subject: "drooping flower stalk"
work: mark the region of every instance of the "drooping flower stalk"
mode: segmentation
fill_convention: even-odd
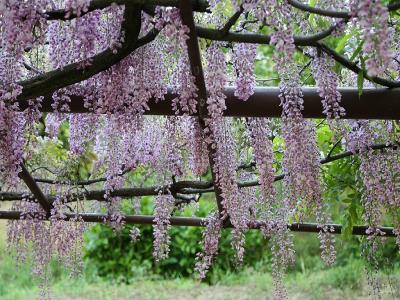
[[[65,9],[67,12],[66,16],[65,17],[67,18],[72,14],[79,16],[80,16],[88,10],[90,4],[90,0],[65,0]]]
[[[236,160],[234,139],[231,130],[231,122],[222,116],[223,112],[226,108],[225,102],[224,87],[227,81],[225,56],[218,44],[214,44],[207,50],[207,56],[208,66],[205,77],[208,94],[207,102],[208,116],[205,121],[208,138],[207,141],[215,151],[213,159],[214,165],[214,171],[216,175],[216,183],[221,190],[221,204],[224,209],[222,213],[224,218],[228,218],[234,227],[232,241],[232,245],[236,251],[236,256],[240,262],[243,257],[244,233],[248,228],[248,224],[250,217],[246,204],[240,199],[240,195],[236,177]]]
[[[320,198],[319,153],[315,138],[315,125],[302,117],[303,103],[303,97],[299,70],[293,61],[295,48],[293,34],[293,27],[291,23],[293,19],[291,9],[287,2],[277,5],[276,11],[278,15],[275,19],[277,31],[272,34],[271,44],[275,46],[274,59],[280,80],[280,97],[282,109],[282,132],[285,142],[285,150],[282,164],[282,168],[285,174],[284,183],[285,187],[283,204],[276,213],[279,231],[275,234],[280,251],[292,253],[293,249],[287,232],[286,223],[289,216],[297,214],[305,209],[313,209]],[[273,270],[275,282],[275,293],[278,298],[287,298],[287,293],[282,283],[283,274],[287,267],[287,260],[282,252],[276,251],[274,257]]]
[[[335,264],[336,258],[335,240],[333,234],[334,228],[326,224],[331,224],[330,219],[325,211],[321,200],[317,205],[317,222],[320,229],[318,236],[320,241],[321,257],[324,262],[327,266],[331,266]]]
[[[249,118],[247,122],[251,144],[256,165],[259,172],[259,179],[261,188],[262,200],[261,204],[263,204],[266,215],[262,217],[267,217],[270,215],[276,192],[273,185],[274,181],[274,156],[272,147],[272,143],[270,139],[271,133],[269,126],[269,121],[261,118]]]
[[[233,48],[233,62],[236,74],[235,89],[235,96],[242,100],[247,100],[254,92],[255,83],[254,66],[254,62],[256,57],[257,51],[257,46],[254,44],[250,44],[236,43]]]
[[[220,237],[221,237],[222,223],[219,217],[219,213],[217,212],[209,215],[206,220],[206,226],[202,233],[203,239],[203,251],[196,254],[196,262],[195,269],[199,274],[199,279],[204,279],[212,264],[214,257],[217,256]]]
[[[367,57],[365,64],[369,76],[382,76],[384,73],[392,63],[391,40],[391,35],[388,26],[388,19],[389,15],[387,7],[379,0],[356,0],[353,5],[353,9],[358,19],[362,32],[362,36],[364,40],[363,47],[363,51]]]
[[[394,211],[398,210],[398,202],[393,199],[398,199],[398,189],[395,188],[399,170],[398,155],[393,156],[393,150],[374,151],[371,147],[374,143],[381,142],[390,143],[390,129],[376,121],[358,120],[356,121],[349,121],[351,130],[345,137],[346,146],[354,153],[358,152],[360,159],[360,165],[359,169],[361,185],[361,203],[363,207],[363,220],[368,226],[366,232],[368,236],[362,246],[362,254],[367,263],[366,268],[368,284],[374,297],[380,297],[381,284],[377,274],[379,269],[378,254],[378,250],[384,245],[381,237],[385,235],[378,227],[382,223],[385,208]]]
[[[69,118],[70,128],[70,137],[69,141],[70,145],[70,151],[76,155],[80,155],[84,153],[85,149],[85,144],[91,141],[95,138],[96,131],[96,127],[98,122],[98,118],[96,115],[80,114],[71,114]]]
[[[188,141],[190,150],[189,163],[191,169],[194,175],[200,176],[207,172],[209,163],[207,144],[206,145],[204,133],[201,127],[198,119],[194,117],[190,117],[187,121],[189,126],[186,126],[187,132],[185,132],[186,140]]]
[[[23,114],[24,113],[11,111],[6,107],[4,102],[0,100],[0,171],[0,181],[7,186],[13,186],[18,179],[18,175],[20,171],[20,167],[23,157],[24,138],[23,133],[25,121]]]
[[[233,236],[232,243],[236,251],[238,259],[243,257],[244,236],[243,234],[248,228],[248,224],[250,220],[250,212],[246,202],[242,199],[241,199],[236,177],[236,162],[234,141],[231,130],[231,123],[225,118],[220,118],[213,122],[219,121],[218,123],[214,123],[215,129],[213,133],[213,136],[216,146],[214,161],[216,177],[216,183],[221,188],[222,205],[224,209],[224,213],[229,219],[235,229],[232,233]]]
[[[140,238],[141,233],[139,228],[137,227],[132,227],[132,228],[129,233],[129,235],[131,238],[133,242],[137,242]]]
[[[0,40],[1,48],[10,53],[13,53],[17,59],[21,58],[25,50],[33,47],[44,42],[44,37],[42,34],[45,24],[45,20],[43,12],[45,9],[47,4],[47,0],[33,0],[29,1],[11,0],[2,0],[0,3],[0,15],[2,16],[0,20]]]
[[[363,219],[370,228],[369,230],[371,233],[376,231],[382,219],[382,204],[387,200],[384,191],[384,176],[383,167],[385,169],[383,155],[374,152],[370,147],[375,142],[375,134],[373,130],[374,124],[365,120],[361,121],[351,121],[349,125],[352,125],[351,130],[345,137],[345,142],[348,149],[354,153],[359,153],[360,159],[360,172],[362,183],[362,199],[361,199],[364,209]]]
[[[292,235],[287,227],[286,218],[287,218],[285,208],[281,208],[276,211],[276,217],[274,221],[269,221],[265,222],[264,226],[261,226],[261,230],[265,238],[271,239],[272,266],[272,273],[274,288],[274,299],[287,299],[288,295],[287,290],[283,282],[286,270],[295,260],[295,254]]]
[[[15,209],[21,210],[21,216],[19,221],[10,221],[11,223],[8,228],[9,232],[9,247],[11,246],[17,250],[17,259],[19,259],[19,263],[26,263],[26,259],[29,257],[30,251],[29,243],[32,243],[32,250],[33,264],[32,273],[39,279],[40,291],[40,295],[42,299],[50,299],[48,267],[51,259],[51,250],[52,244],[48,242],[49,232],[49,226],[43,221],[45,218],[45,213],[35,199],[31,198],[29,195],[25,195],[22,201],[15,206]]]
[[[155,217],[154,221],[153,230],[154,239],[153,246],[153,255],[157,263],[164,259],[168,257],[169,251],[170,238],[169,234],[170,224],[170,218],[174,207],[175,201],[173,195],[158,195],[155,199],[155,206],[154,213]]]
[[[197,88],[194,77],[191,73],[188,57],[186,53],[183,53],[179,59],[178,64],[172,78],[173,88],[173,92],[178,95],[177,97],[172,100],[172,108],[176,114],[191,115],[195,114],[197,111]]]
[[[164,8],[157,6],[155,12],[154,23],[155,21],[155,28],[158,30],[162,30],[162,32],[166,37],[171,50],[181,49],[186,54],[187,48],[186,40],[188,39],[189,28],[187,26],[183,25],[179,9],[175,8]]]
[[[323,109],[323,113],[330,119],[334,119],[342,117],[345,115],[345,111],[343,107],[340,106],[341,99],[341,95],[337,88],[338,88],[339,83],[337,74],[332,70],[333,64],[333,60],[324,53],[314,55],[312,63],[312,68],[313,76],[317,84],[319,94],[322,99]]]
[[[65,266],[69,268],[71,275],[77,275],[81,273],[83,268],[83,252],[82,254],[83,246],[83,236],[87,228],[87,224],[78,215],[67,221],[65,213],[68,210],[66,204],[68,200],[63,197],[63,193],[60,189],[61,196],[57,198],[54,204],[54,209],[52,209],[50,220],[50,236],[52,247],[52,251],[54,254]],[[76,204],[79,206],[82,204],[78,203]],[[76,211],[80,211],[79,207]]]
[[[106,180],[104,184],[105,193],[104,197],[107,201],[108,219],[104,220],[106,222],[110,222],[113,228],[117,230],[121,229],[124,223],[123,217],[120,211],[120,204],[121,198],[112,195],[114,190],[120,188],[124,185],[124,180],[121,174],[123,161],[120,152],[121,146],[122,144],[120,135],[114,133],[119,132],[123,132],[123,127],[122,125],[124,120],[123,116],[115,116],[111,115],[106,118],[104,129],[104,135],[107,139],[106,144],[106,155],[104,163],[106,164]]]
[[[226,66],[226,59],[224,54],[217,44],[213,44],[208,48],[207,53],[207,67],[205,75],[205,79],[207,87],[208,95],[207,99],[207,103],[208,115],[211,128],[213,123],[217,119],[222,117],[223,112],[226,108],[225,101],[226,97],[223,91],[227,83]]]
[[[25,141],[24,136],[24,130],[26,121],[25,114],[18,110],[17,96],[22,92],[22,87],[15,83],[21,78],[21,72],[19,62],[16,58],[5,51],[0,54],[0,180],[7,186],[11,186],[15,185],[20,171],[20,164],[23,158],[23,149]]]

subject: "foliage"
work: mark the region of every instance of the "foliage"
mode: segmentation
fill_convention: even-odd
[[[194,270],[196,253],[201,252],[201,228],[195,227],[172,227],[170,231],[171,241],[169,257],[157,264],[152,255],[153,228],[149,225],[137,225],[141,233],[139,241],[133,243],[129,234],[132,226],[126,225],[120,231],[116,231],[106,225],[98,224],[93,226],[86,234],[85,255],[85,264],[89,274],[119,281],[129,282],[135,278],[142,276],[181,277],[196,277]],[[231,235],[229,230],[223,232],[219,249],[219,254],[215,259],[211,273],[208,280],[220,280],[226,272],[241,269],[234,261],[234,252],[231,246]],[[246,248],[251,250],[246,254],[243,266],[255,266],[266,259],[268,246],[266,241],[258,231],[249,231],[246,235]],[[199,208],[200,215],[205,215],[210,205],[201,201]],[[142,202],[142,211],[147,211],[150,205],[149,201],[145,199]]]

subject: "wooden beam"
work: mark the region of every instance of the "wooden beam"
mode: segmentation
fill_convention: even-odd
[[[362,95],[358,97],[358,90],[354,88],[340,88],[339,91],[342,96],[341,105],[346,109],[346,119],[375,119],[400,120],[400,89],[389,89],[385,88],[375,89],[364,89]],[[223,113],[227,117],[270,117],[277,118],[281,117],[282,111],[280,104],[279,93],[279,88],[275,87],[259,87],[255,89],[255,93],[246,101],[243,101],[234,96],[234,87],[227,87],[225,90],[227,110]],[[304,102],[304,108],[303,115],[307,118],[325,118],[320,97],[316,88],[303,88]],[[164,101],[158,101],[150,100],[149,105],[149,110],[144,113],[148,115],[175,115],[172,109],[171,100],[177,96],[171,93],[167,93]],[[84,101],[82,96],[71,96],[71,113],[91,113],[88,109],[84,107]],[[41,111],[44,112],[52,112],[52,96],[46,96],[43,101]],[[19,101],[19,106],[22,111],[28,108],[26,101]]]
[[[36,199],[44,210],[48,216],[50,216],[51,210],[53,207],[39,187],[23,163],[21,165],[21,171],[18,175],[25,183]]]
[[[208,115],[206,103],[207,103],[207,93],[199,46],[194,19],[193,9],[189,1],[185,0],[180,0],[180,14],[182,19],[182,23],[188,27],[190,31],[189,33],[189,37],[186,42],[190,65],[192,74],[195,78],[195,83],[198,89],[197,110],[198,112],[200,125],[203,131],[207,128],[206,127],[204,120]],[[209,143],[208,146],[209,161],[214,185],[215,196],[220,216],[223,217],[224,208],[223,206],[222,191],[217,182],[217,176],[215,168],[214,159],[216,155],[215,150]]]

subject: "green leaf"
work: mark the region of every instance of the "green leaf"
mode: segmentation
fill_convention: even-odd
[[[316,27],[315,16],[314,14],[310,14],[308,19],[310,24],[311,24],[312,27]],[[316,0],[310,0],[309,2],[309,6],[310,6],[314,7],[316,4]]]
[[[358,217],[356,205],[354,205],[354,202],[349,208],[349,213],[352,223],[357,223],[359,218]]]
[[[350,57],[350,61],[354,61],[354,59],[358,56],[362,49],[364,42],[365,41],[361,41],[360,43],[354,52],[351,58]]]
[[[364,76],[364,72],[362,71],[361,70],[358,74],[357,80],[358,94],[359,98],[361,96],[363,92]]]
[[[351,34],[348,34],[344,36],[339,40],[337,45],[335,49],[336,52],[341,52],[345,46],[347,42],[353,35],[353,34],[349,33]]]
[[[348,240],[349,239],[352,237],[352,229],[353,225],[350,218],[347,218],[347,219],[343,221],[342,231],[342,235],[344,239]]]

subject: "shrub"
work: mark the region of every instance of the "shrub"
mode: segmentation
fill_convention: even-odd
[[[194,270],[196,253],[201,251],[202,228],[192,227],[172,227],[170,231],[171,241],[169,258],[156,265],[152,256],[153,246],[153,234],[151,225],[137,225],[141,232],[140,242],[132,243],[129,233],[132,226],[128,225],[118,232],[113,231],[109,226],[102,224],[96,224],[86,233],[86,242],[84,255],[86,268],[90,276],[98,276],[119,281],[129,282],[132,277],[143,276],[182,277],[193,276]],[[231,247],[230,231],[224,230],[220,243],[220,250],[209,276],[208,280],[213,281],[218,279],[220,275],[229,271],[234,271],[237,267],[234,261],[234,253]],[[259,231],[254,230],[246,233],[246,253],[243,266],[255,266],[260,264],[260,260],[268,257],[268,242],[264,239]],[[150,202],[145,199],[142,203],[142,212],[148,213]],[[204,215],[208,205],[206,201],[201,204],[199,214]]]

